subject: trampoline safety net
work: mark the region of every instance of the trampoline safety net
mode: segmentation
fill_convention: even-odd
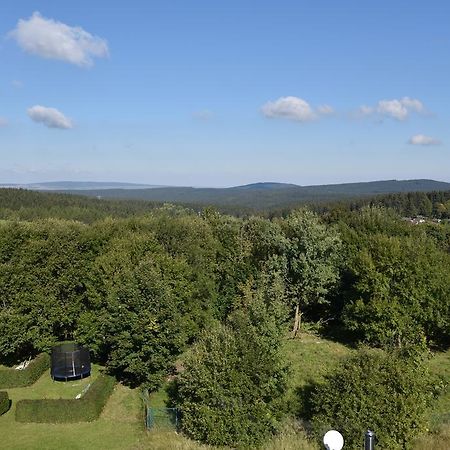
[[[91,367],[89,350],[75,343],[65,343],[53,347],[51,355],[51,378],[58,380],[65,380],[79,378],[83,378],[89,376],[91,371]]]

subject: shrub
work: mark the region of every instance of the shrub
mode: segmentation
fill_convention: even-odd
[[[23,370],[17,370],[12,368],[0,369],[0,388],[10,388],[30,386],[35,383],[50,366],[50,359],[49,354],[43,353],[38,355],[35,359],[31,361],[27,367]]]
[[[0,391],[0,415],[4,414],[5,413],[9,410],[10,406],[10,402],[8,394],[6,391]]]
[[[112,392],[115,382],[113,377],[101,374],[93,383],[90,388],[81,399],[53,399],[31,400],[22,400],[16,403],[16,421],[23,422],[56,423],[89,422],[98,418]]]
[[[241,311],[234,313],[228,325],[220,325],[205,332],[184,361],[184,370],[177,379],[175,399],[182,412],[181,421],[182,430],[192,438],[214,445],[238,447],[245,446],[253,448],[264,441],[278,429],[283,412],[283,400],[286,387],[287,370],[279,351],[280,342],[273,314],[269,316],[261,303],[254,300],[254,306],[248,306],[251,310],[245,314]],[[250,323],[253,318],[256,324]],[[257,329],[260,324],[263,330]]]
[[[358,354],[343,362],[336,373],[328,375],[324,383],[315,388],[311,400],[313,429],[320,439],[326,431],[333,428],[338,430],[344,435],[346,449],[361,449],[364,433],[368,428],[376,432],[379,448],[394,450],[398,449],[411,448],[411,441],[426,428],[425,412],[433,397],[434,390],[430,376],[419,358],[406,357],[396,353],[386,353],[379,351],[360,350]]]

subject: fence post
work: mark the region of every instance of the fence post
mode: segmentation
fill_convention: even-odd
[[[365,450],[375,450],[375,433],[370,430],[367,430],[365,434],[364,449]]]

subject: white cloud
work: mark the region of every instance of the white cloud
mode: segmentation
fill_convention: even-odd
[[[15,88],[19,89],[23,87],[23,82],[19,80],[13,80],[11,83],[11,85]]]
[[[8,120],[6,118],[2,117],[0,117],[0,128],[6,127],[8,124]]]
[[[281,97],[274,101],[270,101],[263,105],[261,110],[264,116],[271,118],[277,117],[284,118],[296,121],[303,122],[314,120],[317,118],[317,114],[309,104],[309,103],[300,98],[292,96],[288,96],[286,97]]]
[[[374,108],[366,105],[362,105],[359,109],[359,115],[364,116],[368,116],[374,113]]]
[[[414,145],[430,146],[431,145],[440,145],[441,141],[438,139],[428,136],[422,134],[418,134],[411,137],[408,142],[409,144]]]
[[[392,117],[398,120],[403,120],[407,117],[409,112],[406,106],[403,105],[401,101],[397,100],[381,100],[378,104],[376,110],[379,114]]]
[[[424,106],[422,102],[416,99],[412,99],[408,97],[403,97],[401,100],[402,103],[408,110],[418,112],[420,113],[424,111]]]
[[[212,111],[208,110],[200,110],[202,111],[197,111],[192,114],[192,117],[199,120],[203,121],[207,121],[211,120],[214,116],[214,114]]]
[[[22,49],[30,53],[40,56],[44,58],[62,60],[80,66],[92,66],[94,57],[107,57],[109,53],[106,40],[92,35],[80,27],[72,27],[57,21],[43,17],[38,12],[34,12],[32,16],[27,20],[23,19],[19,20],[15,29],[11,31],[9,35],[14,38]]]
[[[363,116],[377,115],[383,117],[389,117],[401,121],[407,119],[411,112],[422,113],[425,111],[424,105],[421,101],[407,97],[400,98],[402,99],[382,100],[379,101],[376,106],[372,107],[364,105],[360,107],[359,114]]]
[[[50,128],[68,129],[73,128],[73,124],[71,120],[65,116],[62,112],[54,108],[47,107],[36,105],[27,109],[28,116],[34,121],[42,124]]]
[[[325,104],[317,107],[317,112],[321,115],[330,115],[335,113],[334,108],[333,108],[329,105]]]

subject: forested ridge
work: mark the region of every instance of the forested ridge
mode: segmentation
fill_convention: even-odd
[[[210,208],[196,211],[173,205],[98,200],[59,194],[43,194],[17,190],[0,190],[0,363],[11,364],[50,349],[56,341],[75,340],[91,348],[94,359],[125,384],[155,389],[171,374],[176,374],[175,363],[181,354],[188,355],[174,385],[172,399],[183,410],[183,432],[196,439],[218,445],[256,445],[278,430],[283,418],[290,415],[310,420],[318,435],[327,424],[351,428],[342,412],[333,413],[343,421],[338,424],[318,404],[327,401],[334,405],[336,391],[343,398],[347,376],[370,364],[370,353],[380,368],[378,376],[396,379],[407,403],[415,405],[411,413],[388,418],[399,434],[382,436],[387,448],[399,448],[426,428],[425,412],[437,390],[437,383],[430,379],[421,364],[427,352],[448,348],[450,341],[450,224],[445,222],[414,225],[402,220],[403,206],[444,214],[438,205],[448,205],[448,193],[398,194],[385,197],[385,205],[341,204],[311,209],[301,208],[270,217],[259,216],[235,217]],[[321,332],[354,346],[365,345],[360,355],[342,366],[338,375],[308,397],[301,397],[301,407],[290,408],[284,397],[289,368],[280,351],[281,341],[298,336],[304,324],[317,324]],[[397,366],[384,359],[385,350],[396,357]],[[366,420],[378,424],[379,417],[369,410]],[[362,369],[360,383],[380,383],[366,378]],[[376,395],[395,395],[390,390]],[[406,369],[401,373],[395,368],[401,365]],[[413,417],[416,425],[407,422]]]
[[[372,196],[392,193],[425,192],[440,190],[450,190],[450,183],[429,180],[386,180],[380,181],[304,186],[281,183],[256,183],[248,185],[225,188],[162,187],[156,187],[149,189],[116,189],[60,190],[67,193],[87,195],[95,197],[122,199],[136,199],[165,202],[181,203],[187,205],[195,204],[204,205],[215,205],[222,208],[248,208],[259,211],[280,207],[292,207],[300,203],[313,203]]]
[[[0,188],[0,219],[15,218],[22,220],[32,220],[36,218],[56,217],[90,223],[105,217],[129,217],[133,215],[141,215],[154,208],[162,206],[164,203],[145,200],[93,198],[75,194],[47,193],[20,189]],[[364,196],[355,195],[344,199],[330,201],[326,200],[293,201],[289,206],[265,206],[260,208],[235,205],[228,206],[212,203],[206,206],[201,204],[190,203],[181,205],[200,213],[207,206],[213,207],[222,213],[240,217],[248,217],[256,214],[269,218],[287,216],[291,210],[306,206],[322,215],[342,214],[346,211],[358,210],[365,206],[381,206],[392,209],[402,216],[413,217],[417,215],[422,215],[432,218],[450,219],[450,191],[431,191],[429,192],[405,192]]]

